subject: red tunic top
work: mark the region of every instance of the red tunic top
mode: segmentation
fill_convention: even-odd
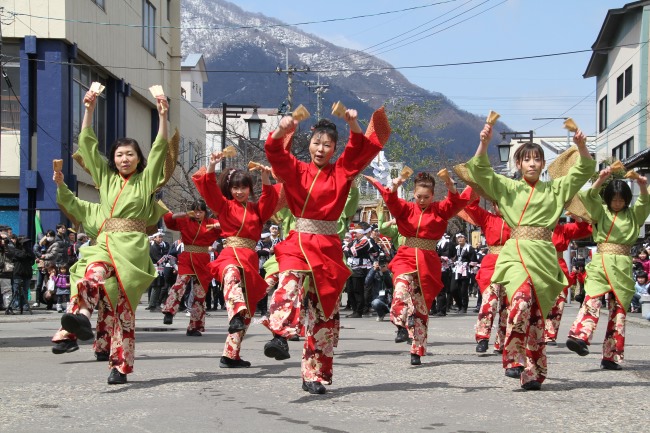
[[[399,233],[405,237],[414,237],[438,241],[445,232],[448,220],[464,207],[467,201],[462,199],[459,194],[449,192],[444,200],[437,202],[432,202],[424,211],[415,203],[398,198],[397,193],[375,181],[374,185],[382,195],[388,209],[396,220]],[[442,288],[441,271],[442,266],[437,251],[409,247],[403,244],[389,264],[389,268],[393,274],[395,280],[399,275],[417,272],[419,283],[427,305],[427,311],[431,308],[433,301]]]
[[[223,237],[235,236],[252,240],[256,244],[261,236],[263,225],[273,214],[278,199],[277,192],[271,185],[263,185],[262,193],[258,202],[248,202],[244,205],[234,200],[225,198],[217,185],[215,173],[207,173],[200,169],[192,178],[199,192],[209,206],[218,217]],[[249,312],[254,315],[256,304],[265,295],[267,284],[259,274],[258,265],[258,256],[254,249],[242,247],[225,247],[219,255],[217,259],[209,263],[209,271],[214,277],[223,283],[223,272],[228,265],[235,265],[243,270],[243,285]]]
[[[510,237],[511,229],[504,220],[500,217],[487,211],[479,206],[479,200],[475,200],[465,207],[465,211],[476,223],[483,231],[488,246],[503,246]],[[481,294],[490,285],[498,255],[489,253],[482,259],[480,268],[476,278]]]
[[[163,216],[167,229],[181,232],[181,239],[185,247],[192,245],[207,247],[211,246],[215,241],[221,237],[221,231],[218,227],[218,220],[211,218],[204,218],[200,224],[197,220],[186,216],[173,219],[171,211]],[[178,257],[178,275],[196,275],[203,288],[207,290],[213,277],[208,270],[208,265],[210,261],[210,255],[208,252],[202,253],[189,252],[184,250]],[[217,227],[213,227],[216,223]]]
[[[567,250],[571,241],[576,239],[580,239],[592,235],[592,226],[587,222],[572,222],[570,223],[558,224],[553,231],[552,241],[555,247],[558,252],[563,252]],[[575,275],[569,273],[568,266],[563,256],[559,256],[558,260],[560,267],[568,280],[568,287],[576,284],[576,280]]]
[[[284,145],[284,139],[274,140],[270,133],[265,145],[267,158],[276,174],[284,181],[284,191],[289,209],[295,217],[328,221],[338,221],[343,211],[353,179],[366,167],[382,148],[375,136],[368,138],[360,133],[351,133],[346,147],[335,163],[331,163],[319,169],[315,164],[302,162],[296,159]],[[341,241],[336,233],[332,235],[301,233],[292,230],[283,242],[275,246],[275,253],[280,272],[292,270],[312,272],[317,293],[325,316],[331,317],[350,272],[343,260]]]

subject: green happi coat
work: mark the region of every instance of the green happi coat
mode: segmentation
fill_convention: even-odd
[[[98,231],[105,218],[101,211],[101,205],[98,203],[93,203],[81,200],[73,194],[64,182],[62,185],[57,188],[57,203],[66,216],[76,224],[82,223],[86,234],[92,239],[96,239]],[[71,296],[77,296],[77,282],[83,278],[85,273],[85,265],[78,267],[76,262],[70,269]],[[116,278],[110,278],[105,283],[107,291],[117,291],[117,282]],[[87,246],[81,248],[80,252],[82,257]]]
[[[511,228],[522,226],[544,227],[553,230],[556,225],[566,203],[575,195],[594,172],[596,162],[592,159],[579,157],[576,164],[568,171],[567,175],[550,181],[539,181],[533,185],[524,180],[514,180],[495,173],[491,166],[487,155],[474,156],[465,166],[473,179],[498,205],[504,219]],[[554,245],[551,241],[509,239],[500,252],[495,267],[492,282],[504,285],[510,301],[527,278],[531,280],[535,295],[544,317],[548,314],[560,292],[569,284],[559,265]]]
[[[119,290],[123,291],[132,309],[135,310],[143,293],[155,278],[156,272],[149,255],[150,245],[147,234],[140,232],[106,232],[102,230],[104,221],[109,218],[121,218],[143,220],[147,226],[155,225],[166,211],[154,201],[155,190],[164,182],[163,168],[167,149],[167,140],[159,136],[152,145],[147,161],[147,167],[140,173],[135,172],[129,178],[123,178],[120,174],[109,169],[107,161],[98,151],[97,139],[91,127],[82,129],[79,138],[79,148],[78,153],[91,175],[100,195],[99,214],[96,221],[101,221],[95,245],[85,247],[81,258],[73,267],[76,278],[82,277],[88,265],[95,262],[106,262],[115,268],[116,276],[107,280],[105,286],[106,292],[112,306],[116,307]],[[72,286],[71,297],[78,293],[76,286]]]
[[[632,207],[619,212],[611,212],[599,194],[599,190],[592,189],[581,191],[578,196],[582,202],[593,221],[593,238],[596,243],[610,243],[628,245],[634,245],[637,240],[641,227],[650,213],[650,197],[646,195],[640,195]],[[612,291],[625,311],[629,308],[634,291],[635,282],[632,278],[632,258],[628,255],[594,253],[591,261],[586,267],[587,277],[585,281],[585,292],[591,297],[597,297]]]

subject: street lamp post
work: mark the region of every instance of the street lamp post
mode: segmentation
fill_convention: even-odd
[[[253,115],[256,115],[256,111],[259,106],[255,105],[248,105],[228,104],[224,102],[222,105],[222,120],[221,143],[221,151],[226,147],[226,135],[227,131],[226,124],[228,118],[238,118],[247,113],[246,109],[253,109],[254,111]],[[250,119],[246,120],[249,126],[249,135],[251,130],[251,125],[259,124],[259,128],[257,132],[257,138],[258,140],[261,128],[261,124],[265,122],[265,121],[257,116],[257,121],[253,120],[252,123],[249,123]],[[221,170],[225,170],[225,160],[221,160]]]
[[[520,139],[518,140],[527,139],[531,142],[533,141],[533,130],[525,132],[520,132],[508,131],[500,133],[502,137],[502,142],[497,146],[499,151],[500,162],[505,163],[509,162],[510,156],[510,150],[511,146],[510,141],[506,140],[506,136],[513,136],[513,139]]]

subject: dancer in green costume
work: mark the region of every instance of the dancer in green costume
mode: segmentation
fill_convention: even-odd
[[[82,259],[75,264],[74,273],[84,270],[84,276],[76,284],[77,293],[73,293],[73,312],[64,314],[61,320],[62,328],[82,340],[92,339],[93,333],[89,318],[96,308],[103,308],[113,326],[108,331],[111,337],[108,384],[126,383],[126,377],[133,369],[135,338],[135,310],[141,296],[157,274],[148,254],[149,246],[146,228],[156,223],[165,211],[154,201],[154,194],[165,182],[164,168],[167,148],[167,100],[162,98],[157,101],[159,126],[157,138],[152,144],[147,163],[137,142],[128,138],[118,139],[113,145],[107,161],[98,151],[98,141],[92,129],[93,114],[96,103],[96,95],[88,91],[83,100],[87,106],[79,139],[79,154],[99,191],[102,223],[98,230],[97,244],[84,248]]]
[[[620,362],[624,359],[625,329],[625,317],[635,291],[632,277],[632,265],[631,248],[637,241],[640,229],[650,213],[650,197],[648,191],[646,177],[640,176],[637,180],[640,190],[640,196],[631,208],[632,191],[625,181],[619,179],[613,180],[604,189],[602,199],[599,193],[603,184],[612,173],[609,167],[600,172],[598,180],[593,184],[591,189],[579,193],[579,197],[593,221],[594,232],[593,237],[598,246],[598,250],[586,268],[587,276],[585,287],[586,296],[575,322],[572,326],[565,346],[583,357],[589,353],[588,347],[590,343],[598,321],[603,298],[608,297],[609,317],[603,348],[601,368],[611,370],[621,370]]]
[[[497,202],[505,220],[512,229],[511,238],[504,244],[495,266],[492,282],[503,285],[508,295],[510,305],[504,354],[519,345],[525,346],[526,366],[520,374],[521,387],[527,390],[539,390],[547,372],[544,333],[544,320],[558,295],[567,284],[567,280],[559,266],[552,240],[552,233],[566,203],[578,192],[594,171],[595,163],[586,146],[586,136],[579,130],[575,133],[574,142],[578,147],[579,157],[576,164],[569,170],[567,175],[550,181],[541,181],[540,176],[545,164],[543,149],[538,144],[525,143],[515,151],[514,159],[523,179],[515,180],[495,173],[487,156],[487,148],[492,136],[492,127],[487,123],[480,135],[480,143],[474,157],[465,165],[474,183],[479,185],[492,200]]]

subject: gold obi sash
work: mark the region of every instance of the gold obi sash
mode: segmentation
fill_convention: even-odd
[[[552,242],[553,230],[546,228],[542,227],[526,226],[519,226],[511,229],[511,238],[519,240],[540,240],[545,241]]]
[[[108,218],[105,222],[103,228],[103,232],[135,232],[146,233],[146,223],[144,220],[121,218]]]
[[[603,254],[626,255],[628,256],[631,255],[631,246],[622,244],[611,243],[607,242],[597,243],[597,252]]]
[[[183,250],[184,252],[197,253],[209,253],[209,247],[207,246],[201,246],[190,244],[184,244]]]
[[[494,246],[488,246],[488,253],[498,255],[502,249],[504,247],[501,245],[496,245]]]
[[[256,241],[246,238],[234,236],[230,236],[225,239],[224,243],[224,247],[243,248],[247,248],[253,250],[255,250],[256,245]]]
[[[439,241],[439,239],[430,239],[411,237],[406,237],[404,245],[413,248],[417,248],[421,249],[426,250],[436,251],[437,244]]]
[[[319,220],[303,218],[296,217],[295,226],[294,230],[301,233],[305,233],[325,235],[338,235],[338,225],[337,221],[331,221]]]

